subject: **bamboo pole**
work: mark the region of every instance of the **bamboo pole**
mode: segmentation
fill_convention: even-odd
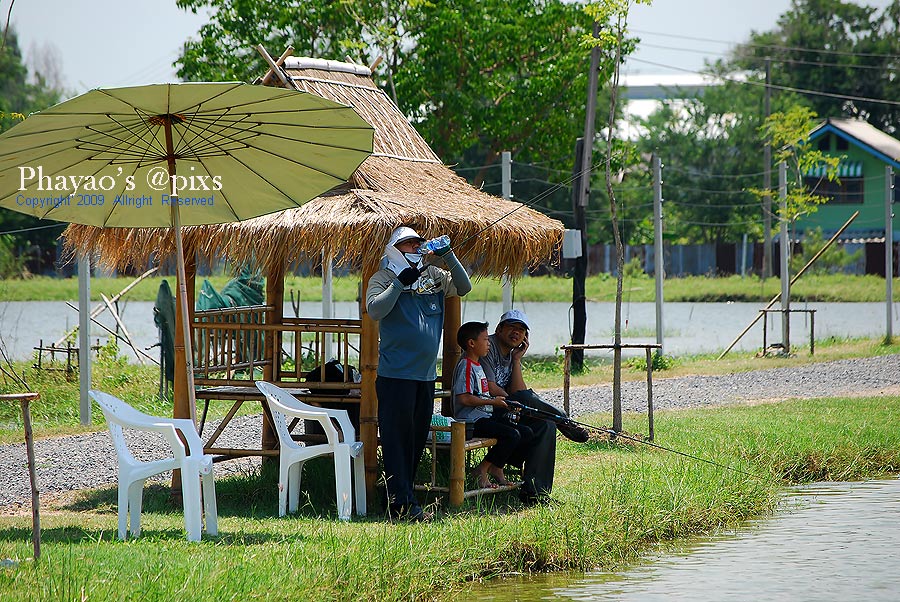
[[[378,269],[377,264],[370,263],[363,266],[361,275],[360,312],[362,327],[360,338],[360,368],[362,379],[360,386],[361,393],[360,408],[360,439],[363,443],[363,448],[367,497],[370,503],[375,500],[375,489],[378,477],[377,447],[378,443],[378,403],[375,384],[378,362],[378,350],[379,326],[368,314],[365,303],[368,280]]]
[[[110,303],[115,303],[135,286],[146,278],[159,270],[159,267],[154,267],[142,274],[117,294],[110,298]],[[98,305],[90,312],[90,317],[91,319],[95,318],[106,309],[106,305]],[[70,330],[60,339],[56,341],[55,346],[59,346],[62,343],[77,330],[77,327]]]
[[[101,293],[100,295],[112,317],[122,331],[124,339],[134,352],[140,364],[144,366],[144,362],[140,355],[140,354],[119,315],[113,306],[111,300]]]
[[[791,280],[789,284],[793,285],[806,271],[837,239],[856,218],[860,214],[857,210],[820,250],[807,263]],[[721,360],[737,343],[759,320],[762,314],[762,311],[732,342],[722,353],[717,359]],[[782,294],[778,294],[771,299],[764,310],[770,309],[780,298]]]

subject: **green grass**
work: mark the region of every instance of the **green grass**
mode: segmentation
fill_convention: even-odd
[[[780,281],[774,277],[764,281],[755,277],[696,277],[666,279],[664,286],[664,296],[667,302],[706,302],[725,301],[766,302],[780,292]],[[799,301],[840,302],[878,302],[885,298],[885,280],[877,276],[836,275],[805,275],[792,288],[792,299]],[[0,299],[7,301],[45,300],[50,301],[77,300],[77,278],[60,279],[45,277],[35,277],[27,280],[0,280]],[[563,276],[522,277],[515,285],[515,300],[522,302],[569,302],[572,298],[572,280]],[[321,279],[317,277],[290,277],[285,279],[285,301],[289,300],[292,290],[301,303],[321,301]],[[630,302],[648,302],[655,300],[655,283],[649,275],[625,278],[623,298]],[[588,301],[610,302],[615,300],[616,280],[607,273],[587,278],[586,293]],[[469,301],[502,301],[502,289],[497,279],[478,279],[467,297]],[[100,293],[110,298],[131,283],[132,278],[92,278],[91,295],[93,300],[100,301]],[[334,301],[354,301],[358,298],[359,282],[358,276],[334,277],[333,295]],[[154,277],[143,280],[126,297],[131,300],[155,301],[161,277]],[[219,291],[228,280],[228,276],[213,276],[208,280]],[[894,301],[900,301],[900,278],[894,284]],[[168,277],[170,286],[174,287],[174,277]],[[197,278],[197,285],[202,284],[203,278]]]
[[[254,599],[367,600],[460,599],[472,583],[521,572],[610,568],[633,562],[660,542],[737,525],[750,517],[764,515],[774,508],[783,484],[824,479],[858,479],[895,474],[900,468],[900,432],[895,428],[900,400],[891,398],[797,401],[766,405],[656,413],[657,442],[757,475],[752,477],[648,447],[594,441],[583,446],[560,440],[553,503],[525,509],[511,498],[500,495],[483,498],[451,512],[439,506],[434,524],[389,524],[378,514],[344,523],[335,520],[334,500],[312,493],[296,516],[275,518],[276,488],[271,472],[219,479],[220,534],[193,545],[185,542],[181,510],[170,505],[164,487],[150,487],[145,506],[143,536],[128,542],[116,541],[115,489],[94,490],[44,510],[42,559],[32,562],[29,516],[0,517],[0,557],[20,560],[18,567],[0,568],[0,587],[4,600],[165,600],[178,598],[191,600]],[[644,416],[626,415],[626,428],[641,431]]]

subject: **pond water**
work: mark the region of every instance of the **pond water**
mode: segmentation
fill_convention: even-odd
[[[782,508],[774,517],[753,521],[735,532],[690,540],[676,550],[646,558],[642,564],[622,572],[553,575],[531,579],[508,579],[475,589],[466,599],[497,602],[521,600],[609,600],[643,602],[681,600],[708,601],[808,601],[865,600],[869,602],[894,602],[900,595],[900,479],[854,483],[821,483],[794,488],[784,497]]]
[[[752,303],[667,303],[664,310],[665,352],[674,355],[722,350],[755,318],[762,304]],[[57,340],[78,323],[78,313],[63,302],[0,302],[0,337],[14,359],[31,358],[33,348],[43,339],[46,344]],[[799,303],[792,306],[797,309],[815,309],[815,340],[833,336],[882,336],[885,331],[885,305],[880,303]],[[532,329],[530,354],[551,355],[570,340],[572,317],[569,303],[519,303],[515,306],[528,314]],[[118,305],[124,324],[138,347],[145,349],[159,341],[153,319],[153,304],[149,302],[125,302]],[[655,305],[651,303],[626,303],[623,307],[623,337],[627,343],[655,343]],[[587,343],[608,344],[613,341],[614,303],[587,303]],[[488,321],[492,330],[502,312],[501,303],[465,300],[462,309],[462,321]],[[791,321],[791,343],[805,346],[809,340],[809,320],[806,314],[795,314]],[[762,346],[762,324],[760,320],[735,347],[740,350],[756,350]],[[358,317],[358,304],[351,302],[334,303],[334,316],[338,318]],[[769,320],[768,339],[770,343],[781,340],[780,317],[774,314]],[[307,302],[301,308],[301,314],[310,317],[321,317],[321,302]],[[105,311],[98,319],[110,328],[115,330],[115,322]],[[91,334],[105,341],[107,333],[95,325]],[[288,302],[285,306],[285,315],[294,315]],[[135,354],[119,345],[133,360]],[[900,304],[895,304],[895,312],[900,310]],[[609,352],[595,351],[598,355]]]

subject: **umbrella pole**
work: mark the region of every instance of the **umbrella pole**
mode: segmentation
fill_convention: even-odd
[[[176,246],[176,255],[179,309],[181,316],[183,346],[179,347],[177,337],[175,342],[176,364],[179,351],[183,354],[184,358],[187,406],[187,413],[179,404],[186,397],[178,393],[177,386],[175,392],[174,413],[176,417],[186,417],[186,413],[196,424],[196,410],[193,367],[193,358],[191,338],[190,311],[188,307],[186,288],[186,278],[181,228],[180,208],[174,188],[174,178],[176,170],[172,130],[172,115],[165,115],[164,128],[170,189],[171,216]],[[203,450],[190,450],[194,452]]]
[[[176,200],[172,194],[172,212],[173,224],[176,246],[176,254],[179,306],[182,328],[183,346],[188,408],[191,420],[196,423],[196,410],[192,345],[191,337],[190,314],[186,289],[186,276],[181,227],[180,210]],[[176,396],[176,407],[178,404],[178,396]],[[176,352],[179,350],[176,342]]]

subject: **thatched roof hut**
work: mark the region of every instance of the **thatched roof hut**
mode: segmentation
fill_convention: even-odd
[[[276,335],[263,338],[268,362],[262,373],[265,380],[278,382],[282,339],[278,329],[283,326],[284,268],[299,261],[320,261],[323,255],[361,269],[363,287],[377,267],[391,231],[398,225],[410,225],[427,237],[450,234],[457,256],[478,275],[516,277],[528,266],[553,259],[562,239],[563,224],[519,203],[504,200],[475,189],[444,165],[386,95],[376,87],[367,68],[344,63],[288,58],[280,75],[293,87],[350,105],[375,128],[374,153],[358,168],[350,181],[301,207],[233,224],[188,227],[183,229],[185,254],[210,258],[221,255],[232,261],[261,263],[267,273],[265,325],[258,327]],[[63,234],[70,250],[97,253],[104,264],[115,267],[145,266],[149,261],[170,255],[175,249],[170,229],[105,229],[71,224]],[[378,358],[378,329],[362,307],[360,321],[360,435],[364,445],[367,487],[371,495],[377,479],[377,397],[374,384]],[[460,351],[454,342],[461,315],[459,297],[447,299],[444,320],[443,366],[453,367]],[[191,415],[186,408],[187,386],[176,370],[174,414],[179,418]],[[263,421],[263,448],[274,446],[274,436]],[[453,370],[444,370],[442,385],[448,390]],[[184,349],[175,364],[184,364]],[[189,296],[194,288],[188,283]]]
[[[184,228],[185,251],[207,257],[222,256],[239,263],[255,260],[267,267],[305,261],[318,262],[323,253],[356,267],[376,265],[392,229],[401,224],[411,225],[428,237],[448,232],[462,261],[473,265],[476,275],[519,275],[523,269],[552,259],[561,241],[563,224],[516,202],[508,201],[477,190],[444,165],[385,93],[374,84],[368,68],[356,65],[290,57],[284,62],[285,72],[299,89],[355,107],[358,113],[375,127],[374,151],[348,183],[298,208],[237,223]],[[102,262],[112,267],[143,266],[154,257],[170,255],[175,245],[168,229],[103,229],[73,224],[63,233],[69,248],[97,252]]]

